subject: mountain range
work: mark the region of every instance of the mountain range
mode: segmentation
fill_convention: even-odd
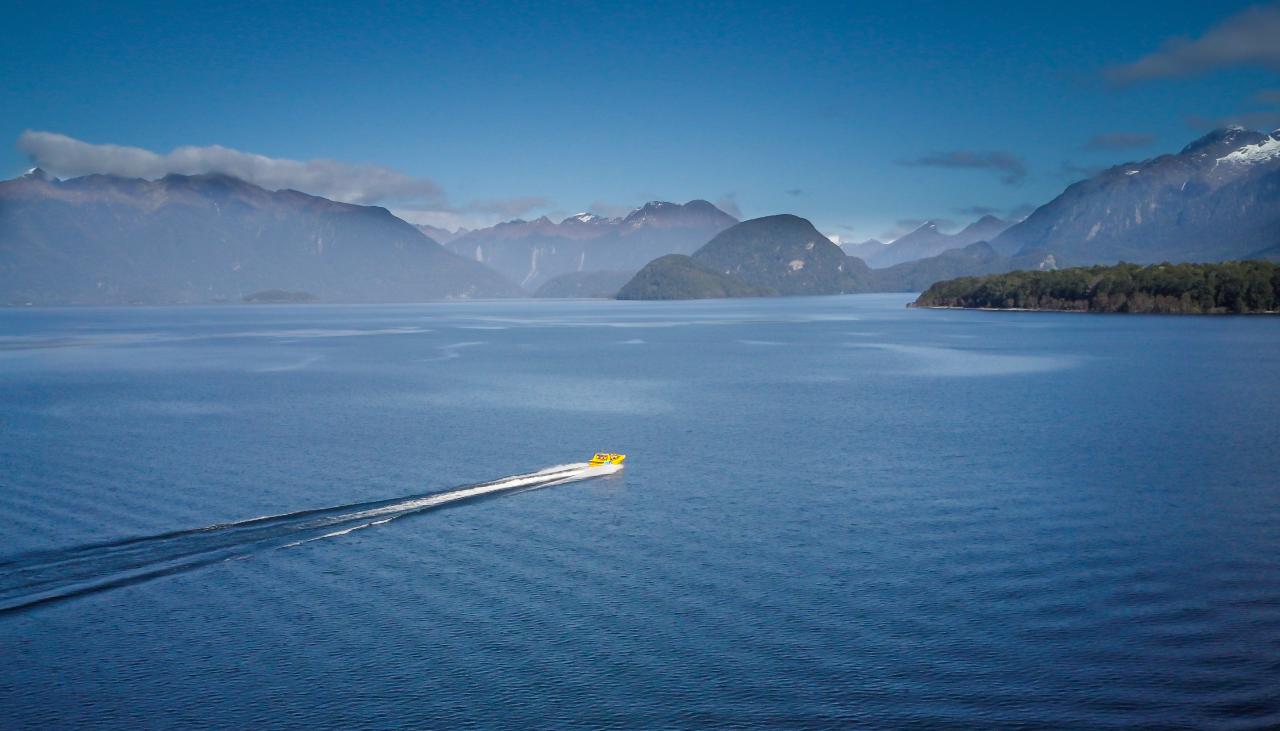
[[[882,268],[939,255],[945,251],[962,248],[981,241],[990,241],[1014,224],[991,215],[986,215],[954,234],[941,233],[936,222],[930,220],[909,233],[878,249],[872,249],[864,245],[859,245],[856,251],[845,252],[863,259],[873,268]]]
[[[1216,130],[1189,144],[1178,153],[1113,167],[1077,183],[1015,225],[987,216],[951,237],[930,223],[878,250],[870,241],[856,246],[858,252],[870,251],[867,262],[833,246],[834,252],[814,241],[814,228],[801,218],[777,216],[741,222],[689,257],[693,262],[746,284],[765,286],[780,294],[831,294],[855,291],[918,291],[942,279],[1000,273],[1020,269],[1052,269],[1060,266],[1118,262],[1209,262],[1247,258],[1280,259],[1280,129],[1268,135],[1237,127]],[[653,283],[655,273],[645,268],[618,295],[630,299],[642,292],[635,286],[642,278],[649,292],[689,292],[691,286],[659,287]],[[788,259],[798,245],[811,246],[822,257]]]
[[[259,293],[273,291],[298,299],[350,302],[397,302],[452,298],[520,296],[521,290],[484,266],[457,256],[383,208],[344,204],[290,190],[272,192],[227,175],[169,176],[154,181],[97,175],[64,180],[52,179],[38,169],[0,184],[0,304],[69,304],[200,303],[262,299]]]
[[[1017,262],[1034,267],[1035,262],[1000,255],[985,241],[947,250],[937,255],[878,269],[869,267],[862,259],[848,255],[802,217],[784,214],[745,221],[726,230],[690,256],[665,256],[650,263],[618,292],[618,299],[698,299],[731,296],[765,296],[820,295],[862,292],[918,292],[943,279],[1008,271]]]
[[[863,291],[918,291],[946,278],[1090,264],[1280,259],[1280,130],[1266,134],[1237,127],[1215,130],[1175,153],[1112,167],[1074,185],[1015,225],[987,216],[952,235],[931,222],[888,244],[870,241],[838,247],[802,218],[785,214],[740,222],[702,199],[682,204],[654,201],[614,219],[583,212],[556,223],[546,218],[452,232],[409,224],[382,208],[341,203],[291,190],[269,191],[228,175],[172,175],[155,180],[96,175],[57,181],[38,170],[0,184],[0,304],[192,303],[254,301],[400,302],[452,298],[527,296],[561,297],[608,296],[622,289],[629,296],[719,296],[811,294]]]
[[[1097,175],[1069,186],[1060,196],[1035,210],[1029,217],[990,240],[996,251],[1004,255],[1041,256],[1052,254],[1060,265],[1106,264],[1124,260],[1134,263],[1213,261],[1275,255],[1280,241],[1280,130],[1267,134],[1234,127],[1216,130],[1187,145],[1178,154],[1168,154],[1140,162],[1114,166]]]
[[[671,253],[690,253],[738,220],[704,200],[693,200],[684,204],[656,201],[649,202],[623,217],[606,217],[584,212],[555,222],[545,216],[531,221],[516,220],[450,237],[443,244],[455,253],[486,265],[531,292],[559,275],[592,271],[634,272],[654,258]]]

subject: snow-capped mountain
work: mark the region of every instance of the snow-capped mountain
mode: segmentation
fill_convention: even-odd
[[[1119,262],[1152,263],[1164,261],[1214,261],[1252,257],[1280,247],[1280,130],[1267,134],[1238,127],[1218,129],[1184,147],[1180,152],[1116,166],[1067,188],[1062,194],[992,241],[994,247],[1003,254],[1033,256],[1052,254],[1059,265]]]
[[[1265,162],[1280,156],[1280,129],[1274,131],[1263,139],[1256,142],[1246,142],[1231,152],[1217,159],[1217,163],[1230,165],[1253,164]],[[1238,127],[1231,130],[1233,139],[1238,139],[1240,133],[1245,131]]]
[[[635,271],[654,258],[669,253],[690,253],[738,221],[706,201],[694,200],[684,204],[652,200],[619,219],[583,212],[570,216],[557,223],[544,216],[531,221],[516,220],[469,232],[445,242],[446,247],[457,254],[484,264],[531,291],[557,276],[572,272],[607,271]]]
[[[574,225],[578,224],[585,225],[606,225],[616,223],[619,219],[608,218],[596,215],[589,212],[580,212],[561,221],[561,225]]]

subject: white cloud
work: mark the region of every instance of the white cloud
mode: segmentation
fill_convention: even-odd
[[[484,227],[540,209],[548,209],[553,203],[540,195],[475,201],[462,206],[451,206],[439,185],[429,179],[412,176],[374,164],[354,164],[329,159],[297,160],[270,157],[219,146],[181,146],[164,155],[138,147],[88,143],[69,136],[50,132],[27,130],[19,137],[17,146],[34,164],[61,178],[100,174],[133,178],[156,179],[169,175],[227,174],[270,190],[293,189],[334,200],[362,205],[382,205],[392,208],[395,215],[414,223],[428,224],[450,229]]]
[[[443,192],[436,183],[373,164],[355,164],[326,159],[302,161],[269,157],[220,146],[182,146],[162,155],[142,148],[105,144],[90,144],[62,134],[27,130],[20,136],[16,146],[38,166],[59,177],[73,177],[97,173],[127,177],[155,179],[171,174],[192,175],[216,173],[230,175],[270,190],[293,189],[335,200],[364,205],[403,203],[425,208],[436,207],[445,208]]]
[[[719,198],[714,204],[720,210],[739,220],[743,220],[743,213],[737,201],[735,192],[729,192]]]

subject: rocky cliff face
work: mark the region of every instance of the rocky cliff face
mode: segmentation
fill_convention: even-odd
[[[1060,264],[1073,265],[1116,262],[1217,261],[1252,257],[1280,243],[1280,131],[1264,134],[1240,128],[1219,129],[1192,143],[1178,153],[1114,167],[1067,188],[1065,192],[992,241],[998,252],[1041,257],[1052,254]]]

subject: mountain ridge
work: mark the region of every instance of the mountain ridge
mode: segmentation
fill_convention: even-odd
[[[0,183],[0,302],[44,304],[169,304],[235,301],[261,291],[303,292],[322,302],[400,302],[455,298],[519,296],[520,291],[491,271],[456,256],[384,208],[343,203],[289,189],[270,191],[226,174],[170,175],[154,180],[97,175],[60,180],[34,173]]]
[[[1117,165],[1067,187],[1061,194],[991,241],[997,251],[1006,255],[1052,255],[1065,265],[1110,264],[1121,260],[1139,263],[1157,263],[1163,261],[1218,261],[1241,258],[1280,242],[1280,130],[1267,134],[1238,127],[1217,129],[1186,145],[1180,152]]]
[[[928,221],[907,234],[886,245],[881,250],[873,251],[867,263],[875,268],[883,268],[935,256],[951,249],[960,249],[977,242],[991,240],[1014,224],[988,214],[971,223],[955,234],[943,233],[936,222]]]
[[[637,271],[653,258],[670,253],[690,253],[738,220],[704,200],[695,199],[683,204],[651,200],[622,217],[605,217],[585,212],[568,217],[557,223],[544,216],[532,221],[518,219],[471,231],[445,242],[446,248],[462,256],[484,264],[525,288],[535,290],[558,275],[579,271]]]

